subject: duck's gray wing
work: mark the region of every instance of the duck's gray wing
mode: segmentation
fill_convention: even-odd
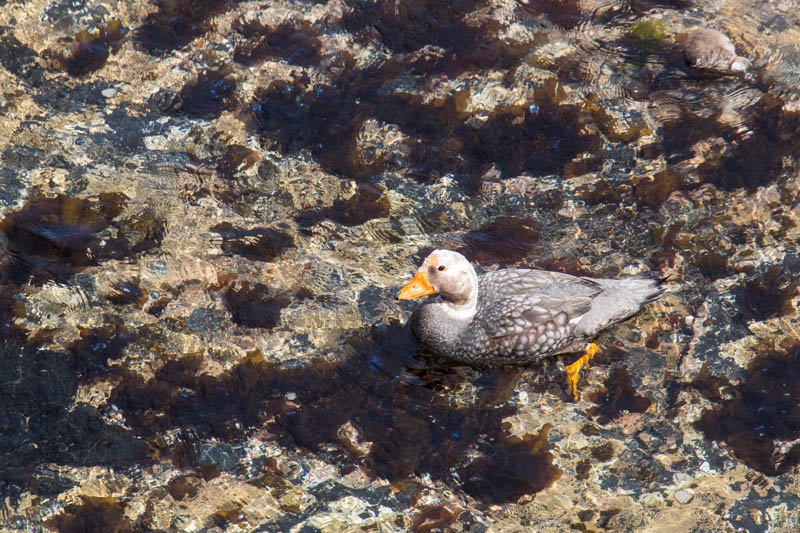
[[[584,315],[589,311],[592,305],[592,298],[587,296],[571,296],[566,298],[544,294],[533,294],[529,293],[510,296],[502,300],[497,300],[480,310],[474,320],[479,323],[490,338],[494,338],[525,334],[532,331],[541,334],[548,330],[561,330],[565,333]]]
[[[518,270],[509,275],[503,274],[499,279],[487,280],[493,282],[484,285],[487,289],[493,286],[499,287],[492,295],[483,294],[484,299],[473,321],[501,351],[509,355],[546,355],[569,344],[576,324],[591,308],[593,299],[604,289],[589,279],[544,271]]]
[[[584,278],[556,272],[526,269],[506,269],[485,273],[479,277],[479,312],[481,306],[488,306],[502,300],[513,299],[525,294],[548,295],[566,299],[584,297],[593,297],[602,291],[602,287],[589,278]]]

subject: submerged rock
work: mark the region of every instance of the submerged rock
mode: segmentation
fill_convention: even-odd
[[[747,58],[738,56],[734,45],[726,35],[714,29],[703,28],[690,33],[684,45],[684,54],[687,62],[692,68],[727,73],[744,73],[750,70],[752,64]]]

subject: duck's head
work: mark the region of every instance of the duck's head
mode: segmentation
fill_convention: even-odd
[[[474,305],[477,301],[477,275],[468,260],[462,254],[449,250],[435,250],[426,258],[409,283],[401,289],[396,298],[403,300],[411,299],[432,294],[440,294],[445,301],[455,305]]]

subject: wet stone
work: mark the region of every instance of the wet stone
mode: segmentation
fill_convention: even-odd
[[[217,118],[224,110],[229,109],[235,104],[233,96],[237,86],[237,80],[231,75],[232,69],[226,66],[208,70],[197,75],[195,79],[187,83],[180,91],[180,110],[192,116],[207,118]]]
[[[684,46],[684,50],[687,63],[694,68],[730,73],[737,72],[745,72],[751,68],[751,62],[743,57],[737,56],[735,47],[726,35],[717,30],[708,28],[693,30],[686,39]]]
[[[56,469],[49,468],[43,465],[41,465],[35,469],[31,475],[28,487],[33,493],[41,495],[45,497],[52,497],[71,489],[77,484],[65,476],[60,476]]]
[[[235,526],[246,521],[240,505],[234,504],[218,510],[212,515],[210,521],[212,525],[224,529],[229,526]]]
[[[234,52],[233,60],[246,65],[258,64],[270,59],[283,59],[291,64],[303,66],[316,64],[321,60],[320,51],[322,44],[311,25],[305,22],[297,27],[291,23],[283,23],[275,27],[265,26],[256,21],[246,21],[238,18],[234,23],[233,28],[247,39],[244,44],[237,47]]]
[[[563,175],[565,179],[570,179],[575,177],[584,175],[591,172],[596,172],[602,169],[602,159],[595,157],[585,157],[580,159],[567,162],[564,166]]]
[[[152,208],[146,207],[120,217],[118,226],[120,233],[124,236],[132,254],[141,254],[157,250],[160,246],[167,231],[166,222],[163,215]]]
[[[408,94],[385,94],[377,90],[377,74],[354,71],[338,86],[314,84],[305,76],[295,76],[291,81],[277,80],[258,92],[250,108],[255,128],[270,141],[270,145],[290,154],[307,147],[326,168],[346,176],[359,177],[364,170],[353,164],[359,160],[348,156],[368,112],[372,112],[383,122],[397,125],[409,138],[408,166],[412,169],[444,164],[441,174],[453,173],[467,192],[474,193],[480,190],[480,178],[493,162],[505,178],[528,172],[538,175],[560,172],[578,154],[595,151],[599,148],[600,137],[581,126],[582,114],[578,106],[563,104],[563,90],[555,81],[538,88],[534,99],[518,104],[496,107],[485,121],[475,124],[465,121],[469,116],[465,111],[469,91],[460,91],[431,104]],[[387,66],[385,74],[392,80],[397,74]],[[522,143],[529,147],[526,151],[515,149]]]
[[[353,1],[354,7],[343,21],[343,26],[358,37],[359,42],[366,43],[376,39],[395,53],[402,54],[413,52],[430,45],[447,49],[448,53],[443,60],[415,65],[418,69],[424,67],[436,71],[442,71],[454,76],[477,65],[485,68],[511,64],[525,52],[499,40],[497,24],[490,20],[470,20],[470,15],[489,4],[483,0],[468,0],[460,2],[409,0],[396,7],[388,4]],[[482,42],[482,46],[473,46],[477,42]],[[434,26],[438,31],[429,31]]]
[[[606,529],[614,529],[614,518],[620,514],[621,510],[614,508],[600,511],[600,515],[596,521],[597,526]]]
[[[69,0],[57,0],[49,3],[46,8],[42,10],[42,19],[52,23],[57,29],[66,29],[79,24],[87,25],[100,23],[109,16],[108,9],[103,6],[99,6],[83,3],[76,3]]]
[[[245,171],[260,161],[260,157],[257,152],[245,146],[233,144],[225,146],[221,155],[218,160],[217,169],[222,176],[228,179],[232,179],[236,173]]]
[[[623,121],[619,112],[614,113],[612,109],[607,109],[600,105],[595,96],[590,94],[583,101],[582,111],[589,114],[593,119],[596,125],[606,137],[614,141],[628,143],[651,133],[650,129],[641,116],[629,117],[630,113],[625,113],[626,117]],[[598,167],[602,165],[600,160],[590,158],[584,158],[582,164],[591,165]]]
[[[24,486],[30,481],[47,492],[54,486],[39,475],[30,478],[30,472],[44,461],[75,465],[128,464],[134,461],[147,461],[147,447],[144,442],[134,439],[125,429],[107,424],[95,408],[85,404],[73,404],[71,400],[77,389],[79,376],[97,375],[86,371],[85,359],[77,349],[71,354],[43,350],[35,351],[29,347],[23,347],[13,341],[4,340],[0,346],[0,366],[5,377],[0,383],[0,423],[9,439],[0,440],[0,481],[16,483]],[[39,444],[34,447],[29,446],[30,438]],[[55,479],[53,483],[65,483]]]
[[[480,228],[469,232],[462,238],[466,245],[456,250],[473,262],[486,265],[496,264],[505,265],[512,265],[524,260],[533,249],[539,238],[540,225],[532,220],[513,217],[499,217],[487,223]]]
[[[109,372],[109,362],[121,358],[125,348],[131,342],[131,338],[125,334],[121,327],[116,325],[109,325],[104,327],[94,328],[80,328],[80,339],[70,345],[69,352],[72,357],[72,365],[84,379]]]
[[[180,501],[186,499],[191,499],[195,497],[201,484],[201,480],[197,477],[189,475],[183,475],[172,479],[167,485],[167,489],[169,493],[175,500]]]
[[[589,414],[597,419],[600,424],[606,425],[622,415],[630,413],[645,413],[653,401],[645,397],[638,395],[633,386],[632,378],[626,367],[618,366],[613,369],[604,385],[605,392],[592,393],[592,399],[596,405],[588,410]]]
[[[657,207],[667,199],[672,192],[682,189],[684,185],[683,180],[679,173],[672,171],[662,171],[636,181],[634,188],[634,194],[637,200],[641,201],[652,207]]]
[[[2,155],[3,162],[12,168],[25,169],[29,170],[39,167],[46,160],[47,156],[45,151],[34,147],[23,145],[13,145],[6,148]]]
[[[583,200],[592,205],[603,204],[617,204],[621,201],[629,186],[617,184],[609,180],[600,180],[595,180],[591,183],[579,186],[576,192]]]
[[[248,282],[241,282],[233,285],[225,291],[225,302],[232,316],[233,323],[246,327],[271,329],[280,323],[280,311],[289,305],[290,300],[285,297],[275,293],[267,286],[263,284],[252,284]]]
[[[683,504],[689,503],[693,499],[693,495],[690,491],[684,490],[680,490],[675,492],[673,496],[678,503]]]
[[[21,434],[25,432],[35,435],[45,431],[45,428],[63,416],[68,400],[77,388],[77,378],[70,372],[64,354],[42,351],[36,359],[31,357],[32,350],[26,348],[13,341],[4,340],[0,346],[0,361],[6,377],[1,383],[0,394],[3,400],[1,410],[4,432],[9,435]],[[23,471],[34,466],[27,457],[13,457],[26,448],[14,446],[12,441],[5,441],[2,450],[2,476],[4,480],[14,480],[17,471]],[[42,407],[48,398],[51,407],[43,412]],[[27,417],[33,417],[34,423],[31,425],[24,422]],[[37,379],[40,373],[49,369],[43,379]],[[34,456],[40,455],[34,452]],[[39,437],[44,437],[43,433]]]
[[[223,443],[218,445],[208,444],[201,445],[196,459],[197,463],[209,465],[214,465],[220,472],[229,472],[234,471],[239,463],[240,455],[230,444]]]
[[[98,533],[102,532],[125,533],[134,531],[132,524],[124,515],[125,503],[119,502],[109,497],[100,497],[82,496],[83,504],[71,506],[74,507],[49,519],[45,524],[56,529],[61,533]]]
[[[147,298],[139,285],[137,280],[129,279],[120,279],[113,282],[107,289],[105,297],[114,304],[120,305],[135,304],[140,307],[146,302]]]
[[[442,530],[447,528],[455,523],[461,513],[461,510],[455,510],[443,505],[438,506],[426,506],[421,509],[418,515],[413,521],[411,525],[411,531],[422,533],[430,533],[436,530]]]
[[[787,305],[789,300],[796,294],[798,285],[797,276],[789,273],[783,265],[766,266],[762,271],[749,273],[745,281],[736,287],[733,291],[741,310],[742,316],[745,320],[763,320],[784,314],[791,311],[791,307]]]
[[[585,424],[581,429],[582,434],[588,437],[597,436],[601,436],[603,433],[603,429],[593,424]]]
[[[668,227],[652,227],[653,240],[663,247],[654,254],[656,265],[662,261],[670,265],[675,263],[677,253],[693,267],[703,274],[712,279],[716,279],[728,276],[732,273],[729,263],[731,246],[730,241],[725,234],[714,229],[712,220],[706,219],[693,220],[690,225],[679,222]]]
[[[148,98],[147,102],[152,109],[166,113],[170,113],[173,114],[178,112],[182,105],[182,99],[178,91],[164,89],[160,89]]]
[[[41,84],[44,78],[44,70],[38,63],[37,59],[38,55],[33,49],[25,45],[8,29],[4,29],[0,28],[0,64],[10,73],[21,78],[35,86]]]
[[[99,69],[105,64],[110,54],[118,51],[124,39],[126,31],[119,20],[110,20],[90,30],[85,29],[79,32],[57,53],[57,57],[63,69],[72,76],[82,76]]]
[[[276,230],[265,228],[239,229],[229,223],[225,222],[209,228],[214,232],[218,233],[221,239],[221,246],[224,253],[239,255],[251,260],[262,261],[272,261],[286,250],[295,247],[295,241],[290,235]]]
[[[82,199],[63,196],[52,198],[39,198],[28,201],[21,210],[9,215],[0,222],[0,230],[7,236],[9,249],[18,265],[17,275],[13,281],[22,282],[31,276],[40,281],[44,279],[63,279],[100,260],[125,257],[129,252],[127,244],[123,239],[117,238],[100,239],[101,233],[112,225],[112,220],[121,212],[127,199],[124,195],[115,193],[104,193],[93,199]]]
[[[8,167],[0,168],[0,207],[5,209],[16,203],[15,198],[25,189],[25,185],[18,172]]]
[[[155,55],[161,55],[173,50],[181,48],[213,27],[213,23],[209,20],[214,16],[230,9],[237,4],[238,0],[222,3],[211,0],[170,0],[157,3],[158,10],[147,15],[143,23],[136,31],[135,38],[139,45],[149,53]]]
[[[159,317],[172,300],[171,298],[167,297],[160,297],[153,301],[147,309],[148,313],[156,317]]]
[[[561,477],[562,472],[552,464],[552,456],[548,451],[547,435],[551,426],[545,425],[538,434],[528,434],[521,438],[504,438],[490,456],[481,457],[461,472],[460,476],[464,481],[464,490],[487,503],[514,501],[527,494],[534,494],[549,486]]]
[[[694,157],[691,147],[704,140],[721,138],[727,149],[709,153],[707,158],[695,167],[702,182],[714,184],[727,191],[742,187],[752,191],[759,186],[775,181],[786,171],[785,167],[791,154],[796,153],[800,143],[792,133],[796,131],[800,122],[800,111],[785,108],[784,102],[765,93],[747,111],[748,124],[754,134],[743,136],[736,126],[720,121],[721,111],[715,108],[710,116],[695,113],[689,105],[680,105],[675,117],[665,121],[659,130],[666,160],[674,164]]]
[[[664,154],[664,147],[659,143],[655,142],[653,143],[647,144],[640,147],[638,151],[638,155],[644,159],[650,160],[655,159],[660,155]]]
[[[298,223],[307,226],[320,220],[327,219],[349,226],[359,225],[376,218],[383,218],[389,215],[391,205],[385,192],[380,188],[361,182],[357,187],[355,194],[345,200],[336,200],[332,206],[303,213],[298,217]]]
[[[183,324],[183,329],[188,332],[204,335],[219,328],[221,324],[225,322],[227,315],[224,310],[216,309],[196,309],[189,314]],[[234,315],[235,318],[240,315]]]
[[[539,0],[519,0],[519,4],[527,11],[535,15],[543,15],[560,28],[567,30],[574,27],[577,24],[586,16],[581,9],[579,1],[569,0],[554,2],[556,3]]]
[[[593,457],[597,460],[601,462],[605,462],[611,460],[614,455],[614,450],[612,445],[608,443],[600,445],[591,448],[591,453]]]

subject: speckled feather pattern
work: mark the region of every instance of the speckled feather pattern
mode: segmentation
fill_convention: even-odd
[[[460,321],[449,317],[445,309],[449,304],[440,297],[424,302],[411,318],[411,327],[418,339],[432,352],[457,361],[480,366],[499,364],[521,364],[573,349],[595,336],[600,330],[637,312],[644,304],[659,297],[661,293],[658,280],[640,276],[619,280],[581,278],[561,273],[523,269],[506,269],[486,273],[478,277],[478,298],[474,317]]]
[[[489,357],[523,361],[538,359],[563,348],[572,342],[576,322],[590,309],[592,297],[598,294],[602,289],[593,282],[561,274],[534,270],[508,269],[487,273],[479,277],[479,295],[477,312],[470,327],[464,333],[451,356],[466,361]]]

